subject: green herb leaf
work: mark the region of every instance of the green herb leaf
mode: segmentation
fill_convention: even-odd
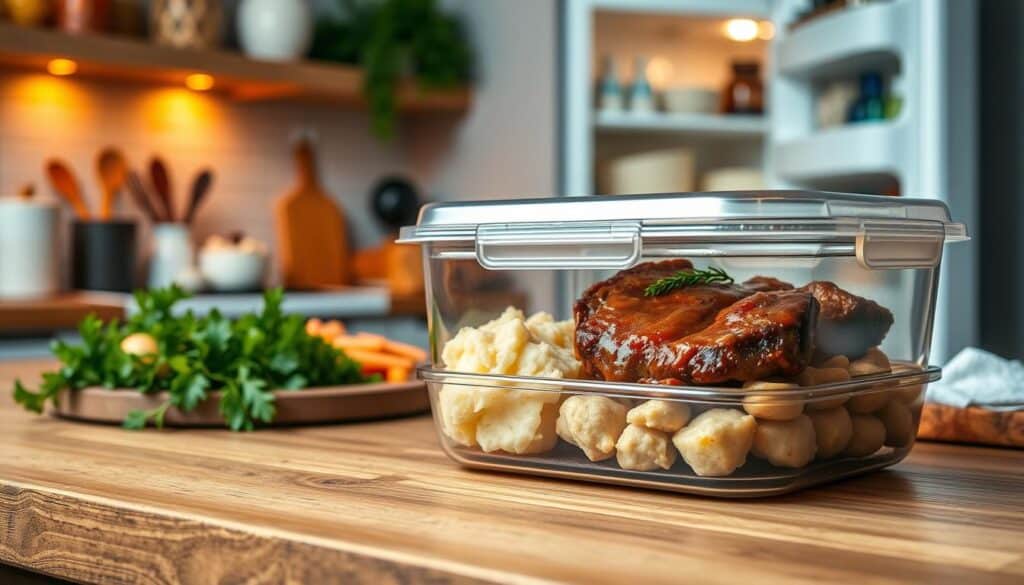
[[[139,430],[144,429],[147,423],[148,419],[147,411],[139,410],[131,410],[122,423],[122,428],[133,430]]]
[[[645,296],[660,296],[682,287],[703,284],[719,283],[730,284],[734,282],[733,278],[717,267],[711,267],[705,270],[693,269],[680,271],[671,276],[660,279],[649,285],[644,291]]]

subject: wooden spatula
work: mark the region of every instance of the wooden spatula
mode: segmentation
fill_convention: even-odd
[[[153,224],[161,222],[161,216],[154,206],[150,196],[136,172],[132,170],[127,170],[127,182],[129,190],[136,205],[146,216]]]
[[[70,203],[79,219],[86,220],[90,218],[90,213],[83,198],[80,184],[68,165],[62,161],[55,159],[50,159],[46,165],[46,174],[54,190],[66,201]]]
[[[278,200],[275,211],[283,279],[287,288],[298,289],[325,288],[347,284],[350,279],[350,257],[345,218],[341,210],[322,188],[317,177],[312,146],[309,142],[304,140],[297,145],[295,151],[299,177],[295,188]]]
[[[108,221],[112,215],[114,205],[126,180],[127,166],[123,155],[119,149],[108,147],[98,153],[96,164],[102,190],[100,218]]]
[[[193,183],[187,210],[184,218],[184,222],[189,225],[193,223],[195,215],[208,193],[213,180],[213,172],[209,169],[203,169],[196,177]]]
[[[168,222],[174,222],[174,210],[172,202],[171,187],[170,180],[167,167],[162,158],[155,156],[150,160],[150,177],[153,188],[157,195],[161,209],[162,220]]]

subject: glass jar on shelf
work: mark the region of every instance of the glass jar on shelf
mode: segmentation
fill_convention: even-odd
[[[760,77],[760,64],[755,61],[733,61],[732,66],[733,75],[722,94],[721,109],[722,113],[731,114],[762,114],[764,109],[763,83]]]

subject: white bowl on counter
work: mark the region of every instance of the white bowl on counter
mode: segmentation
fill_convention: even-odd
[[[203,249],[199,255],[199,270],[206,284],[213,290],[219,292],[244,292],[262,289],[267,265],[267,259],[265,255],[258,252],[233,248]]]

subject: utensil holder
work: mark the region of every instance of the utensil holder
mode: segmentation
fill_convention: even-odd
[[[148,284],[149,288],[160,288],[170,286],[183,271],[193,265],[194,252],[189,230],[186,225],[178,223],[162,223],[154,226],[152,231],[153,243],[153,248],[150,260]]]
[[[76,289],[121,292],[129,292],[134,288],[136,255],[136,225],[133,221],[121,220],[109,221],[75,221],[72,225],[72,287]]]
[[[60,286],[57,226],[59,213],[55,206],[44,203],[19,201],[12,199],[0,200],[0,298],[36,298],[50,296],[57,293]]]

